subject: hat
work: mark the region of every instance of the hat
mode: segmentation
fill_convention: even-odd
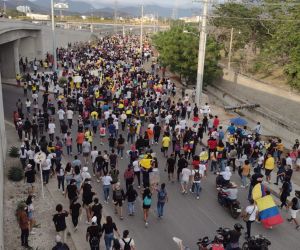
[[[95,216],[93,216],[91,221],[93,222],[91,223],[97,223],[97,217]]]
[[[83,172],[87,172],[88,171],[88,167],[83,167],[83,170],[82,168]]]
[[[57,242],[61,242],[61,236],[60,235],[56,235],[55,241]]]
[[[31,164],[27,164],[27,168],[32,168],[32,165]]]

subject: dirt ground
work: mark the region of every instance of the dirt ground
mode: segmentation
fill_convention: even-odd
[[[15,215],[18,202],[27,198],[27,194],[26,185],[23,180],[19,182],[13,182],[7,179],[8,170],[13,166],[19,166],[20,162],[18,158],[12,158],[7,154],[4,173],[4,231],[5,249],[14,250],[22,250],[20,237],[21,231],[19,228],[17,220]],[[55,246],[55,238],[56,232],[52,220],[52,216],[55,212],[55,203],[48,191],[47,188],[44,188],[46,199],[42,198],[40,184],[40,179],[38,179],[36,185],[36,197],[33,202],[33,204],[35,211],[34,216],[36,220],[36,226],[34,229],[35,234],[29,236],[29,245],[35,250],[48,250]],[[19,147],[19,142],[17,141],[16,134],[13,128],[6,124],[7,137],[8,143],[8,149],[13,145]],[[67,243],[70,249],[75,249],[70,237],[67,237]]]

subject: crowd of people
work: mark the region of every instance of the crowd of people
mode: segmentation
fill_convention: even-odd
[[[283,144],[280,139],[272,139],[265,141],[261,135],[262,127],[259,121],[254,128],[243,127],[232,124],[225,128],[217,115],[213,115],[207,102],[202,108],[193,102],[194,97],[184,92],[179,96],[175,85],[170,79],[160,77],[154,62],[148,72],[143,67],[144,62],[151,60],[151,47],[145,49],[141,55],[139,48],[139,39],[134,36],[121,37],[117,35],[103,38],[94,43],[79,44],[56,50],[62,74],[42,73],[35,70],[24,77],[24,97],[18,99],[13,118],[19,138],[22,143],[19,153],[27,184],[29,197],[35,196],[36,171],[42,171],[44,186],[56,178],[58,188],[69,201],[68,208],[58,203],[53,220],[57,234],[57,243],[66,247],[57,249],[68,249],[65,243],[66,237],[66,218],[70,215],[75,232],[78,228],[83,209],[86,211],[86,239],[92,250],[99,249],[100,239],[103,235],[106,249],[135,249],[135,244],[127,229],[121,235],[111,216],[107,215],[104,222],[102,215],[103,204],[113,203],[116,216],[123,220],[124,216],[123,206],[126,200],[128,216],[135,216],[138,196],[141,199],[145,226],[149,227],[149,210],[153,205],[155,196],[157,216],[163,218],[165,205],[169,197],[166,184],[159,180],[165,170],[170,183],[180,181],[180,192],[184,195],[190,193],[200,200],[202,182],[209,173],[222,176],[221,183],[228,190],[237,189],[237,185],[232,185],[231,177],[237,172],[241,179],[241,188],[249,188],[250,207],[245,209],[253,222],[256,218],[258,213],[252,200],[251,191],[258,178],[263,178],[262,170],[267,183],[271,181],[270,177],[277,168],[277,185],[282,185],[281,200],[281,207],[291,207],[286,201],[292,190],[291,180],[293,168],[300,164],[300,149],[298,139],[289,154],[285,152]],[[22,246],[28,246],[28,234],[32,228],[27,227],[24,233],[24,225],[34,216],[27,212],[31,209],[29,204],[20,217],[20,226],[22,230]],[[44,152],[48,158],[40,166],[34,162],[34,155],[40,151]],[[291,210],[291,220],[299,227],[296,217],[300,202],[296,200],[295,206]],[[94,186],[101,182],[103,195],[99,195]],[[166,166],[159,163],[159,157],[166,157]],[[247,232],[247,237],[251,237],[250,228]]]

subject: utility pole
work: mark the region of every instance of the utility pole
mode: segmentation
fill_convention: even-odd
[[[229,48],[228,61],[228,70],[230,70],[231,66],[232,49],[233,35],[233,28],[231,28],[230,44]]]
[[[116,35],[117,31],[117,0],[115,0],[114,3],[114,32]]]
[[[141,9],[141,24],[140,29],[141,27],[140,32],[140,46],[141,56],[141,60],[142,62],[143,54],[143,22],[144,8],[142,4]]]
[[[93,8],[91,8],[91,27],[90,25],[91,33],[93,33],[94,32],[94,28],[93,23],[94,23],[93,12]]]
[[[5,15],[6,13],[6,0],[3,0],[3,11]]]
[[[53,51],[53,71],[55,72],[57,68],[57,63],[56,46],[55,29],[54,11],[54,0],[51,0],[51,10],[52,32]]]
[[[199,47],[198,52],[198,62],[197,73],[196,94],[196,102],[197,106],[200,106],[201,102],[202,91],[203,85],[204,67],[205,59],[206,41],[207,31],[206,33],[207,24],[208,4],[210,0],[204,0],[203,3],[203,9],[201,26],[200,31]]]

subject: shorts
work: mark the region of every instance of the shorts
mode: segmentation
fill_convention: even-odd
[[[115,207],[116,206],[122,207],[123,203],[123,200],[115,200],[114,203]]]
[[[265,169],[265,174],[266,176],[270,176],[270,175],[272,171],[273,170]]]
[[[290,209],[291,218],[296,219],[297,213],[299,210],[298,208],[298,210]]]
[[[170,167],[170,165],[167,170],[169,174],[172,173],[174,173],[175,168],[173,167],[175,166]]]
[[[83,152],[83,156],[86,157],[88,157],[89,156],[89,152]]]
[[[150,209],[151,205],[147,205],[143,204],[143,209]]]
[[[181,184],[188,184],[188,181],[184,180],[181,180]]]
[[[29,188],[33,188],[34,187],[34,183],[26,183],[26,186]]]
[[[168,147],[162,147],[162,152],[167,152],[168,151]]]

